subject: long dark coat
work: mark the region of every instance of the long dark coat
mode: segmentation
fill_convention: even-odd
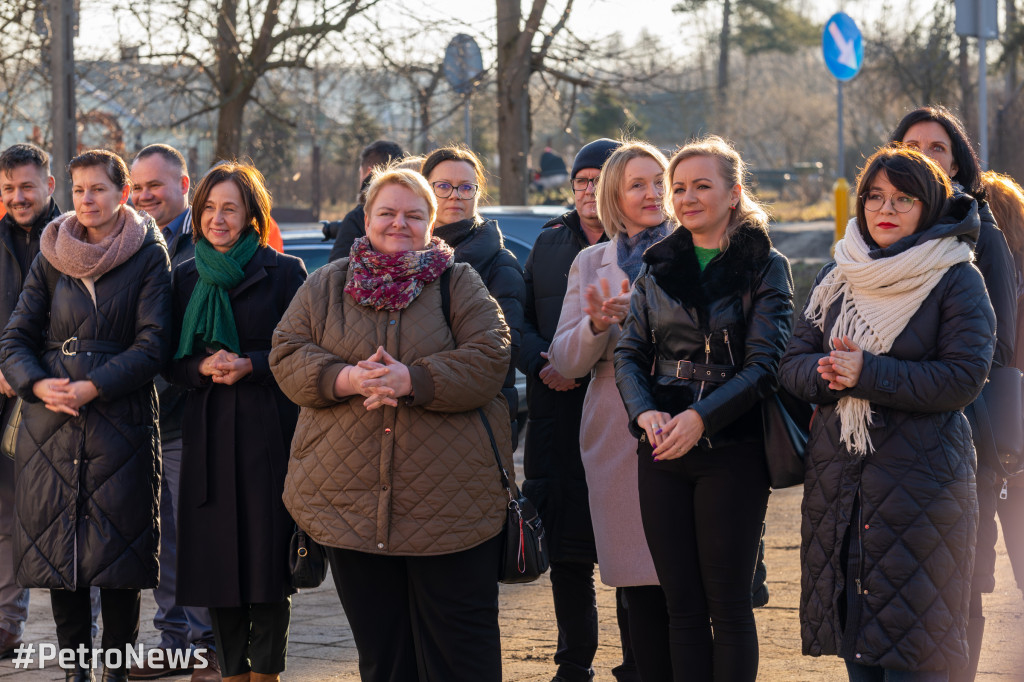
[[[521,350],[517,365],[527,378],[528,422],[524,451],[524,492],[537,507],[542,517],[553,560],[596,562],[597,558],[585,474],[580,453],[579,432],[589,377],[578,380],[579,387],[563,393],[547,388],[538,375],[547,361],[539,354],[547,351],[556,330],[568,284],[568,275],[576,255],[589,245],[576,211],[571,211],[546,224],[536,241],[525,266],[526,300]]]
[[[971,431],[962,409],[976,398],[988,374],[995,344],[995,317],[979,270],[967,262],[950,267],[885,354],[866,353],[858,384],[852,388],[834,392],[816,371],[818,359],[830,351],[826,334],[802,315],[780,367],[779,378],[785,389],[819,406],[810,431],[802,512],[801,563],[803,567],[800,612],[803,653],[813,656],[832,654],[867,665],[907,671],[958,670],[967,663],[966,631],[978,516]],[[873,417],[870,435],[875,450],[862,458],[841,446],[837,401],[845,395],[870,400]],[[877,252],[877,257],[889,256],[929,239],[955,235],[973,241],[978,231],[977,210],[970,202],[934,226]],[[823,329],[831,330],[842,302],[836,302],[827,313]],[[844,565],[847,544],[861,561]]]
[[[82,281],[57,271],[41,253],[32,264],[21,297],[0,342],[0,361],[5,377],[25,401],[15,464],[17,523],[15,529],[15,565],[18,584],[29,587],[77,589],[86,585],[107,588],[153,588],[158,582],[160,460],[157,399],[153,379],[170,354],[170,281],[168,256],[162,237],[150,219],[142,246],[133,256],[95,281],[96,304]],[[35,382],[50,377],[93,381],[100,396],[80,409],[78,418],[48,410],[31,391]],[[82,345],[76,352],[75,342],[61,343],[75,336]],[[109,345],[101,351],[96,345],[98,341]]]
[[[208,353],[195,354],[170,363],[167,380],[188,387],[182,431],[183,444],[178,526],[177,603],[184,606],[235,607],[246,604],[279,602],[291,593],[287,557],[293,522],[281,501],[290,447],[299,409],[282,394],[268,366],[272,332],[307,274],[301,260],[261,246],[244,269],[244,281],[229,292],[242,353],[252,360],[253,372],[232,386],[216,384],[198,373],[198,366]],[[184,313],[199,277],[194,259],[175,268],[173,275],[174,338],[177,345]]]

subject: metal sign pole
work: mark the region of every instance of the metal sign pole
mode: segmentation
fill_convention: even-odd
[[[845,178],[844,132],[843,103],[843,81],[837,81],[838,133],[838,163],[837,165],[839,178]]]
[[[978,26],[979,82],[979,154],[982,170],[988,170],[988,122],[987,115],[986,44],[987,40],[984,32],[985,20],[984,2],[977,2]]]
[[[465,100],[464,122],[465,138],[466,146],[471,149],[472,145],[471,116],[471,95],[467,93]]]

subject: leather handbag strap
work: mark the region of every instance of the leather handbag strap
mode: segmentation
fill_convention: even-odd
[[[488,436],[495,458],[500,474],[502,484],[509,496],[510,501],[514,498],[509,478],[500,457],[498,447],[488,420],[482,408],[476,408],[478,412]]]

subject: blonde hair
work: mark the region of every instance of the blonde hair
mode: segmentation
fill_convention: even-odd
[[[728,247],[732,236],[742,225],[749,223],[767,232],[769,219],[766,209],[749,191],[744,183],[747,167],[731,143],[716,135],[711,135],[690,142],[678,150],[669,161],[665,176],[665,187],[671,187],[674,172],[682,161],[696,157],[708,157],[716,160],[723,179],[729,187],[740,186],[740,197],[732,211],[719,248],[724,252]],[[666,191],[665,196],[666,211],[678,225],[682,223],[675,214],[671,199],[671,191]]]
[[[621,145],[608,158],[601,169],[596,191],[598,217],[602,223],[606,236],[612,241],[620,234],[626,232],[625,223],[626,217],[621,207],[627,162],[637,158],[649,158],[656,162],[664,172],[668,161],[659,149],[648,143],[639,141],[622,141]]]
[[[399,160],[392,161],[389,167],[396,169],[405,169],[419,172],[419,171],[426,156],[409,156]]]
[[[399,185],[405,187],[424,200],[428,204],[429,219],[428,224],[432,227],[437,213],[437,201],[426,179],[418,172],[409,169],[399,168],[376,167],[372,172],[370,182],[366,190],[365,197],[364,209],[367,216],[371,215],[373,205],[381,189],[389,185]]]
[[[1010,176],[991,171],[984,171],[980,177],[986,192],[988,203],[998,226],[1004,234],[1011,252],[1017,261],[1024,260],[1024,189]]]

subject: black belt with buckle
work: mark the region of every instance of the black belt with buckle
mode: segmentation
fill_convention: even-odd
[[[702,364],[684,360],[680,361],[673,361],[659,360],[656,364],[656,375],[672,377],[683,380],[704,381],[718,383],[724,382],[736,375],[738,369],[731,365]]]
[[[46,350],[60,350],[64,355],[73,356],[80,352],[85,353],[95,353],[114,354],[123,352],[126,348],[123,344],[111,341],[84,339],[80,339],[77,337],[71,337],[63,341],[59,341],[51,340],[46,342]]]

